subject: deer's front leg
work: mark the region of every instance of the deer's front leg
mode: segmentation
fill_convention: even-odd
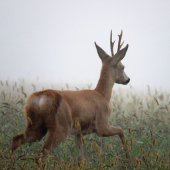
[[[78,160],[83,160],[84,159],[83,150],[83,145],[81,137],[81,134],[77,134],[76,136],[75,134],[75,142],[76,146],[78,149]]]
[[[102,137],[105,137],[117,135],[119,136],[124,147],[124,149],[126,153],[126,157],[129,159],[130,159],[130,155],[128,149],[128,148],[125,142],[125,137],[122,129],[118,127],[115,127],[107,125],[108,126],[99,126],[101,127],[97,129],[97,134]]]

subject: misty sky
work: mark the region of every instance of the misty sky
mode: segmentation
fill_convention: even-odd
[[[144,0],[140,1],[130,0],[131,1],[123,0],[87,0],[83,1],[77,0],[23,0],[0,0],[0,79],[3,80],[9,79],[18,80],[18,78],[24,78],[25,80],[34,81],[38,75],[40,82],[47,82],[55,84],[66,83],[73,85],[88,84],[92,83],[95,88],[99,78],[101,66],[101,62],[96,51],[94,41],[110,55],[110,32],[112,28],[113,39],[118,40],[118,35],[123,29],[123,35],[124,45],[129,44],[128,52],[122,62],[125,66],[125,72],[131,78],[131,82],[132,87],[143,88],[149,84],[152,88],[163,88],[170,92],[170,77],[169,73],[170,67],[170,0]],[[114,48],[117,49],[117,40]]]

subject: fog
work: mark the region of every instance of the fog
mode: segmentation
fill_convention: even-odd
[[[92,83],[94,88],[97,83],[99,78],[101,66],[101,61],[97,53],[94,43],[95,42],[109,54],[111,54],[110,49],[110,31],[112,30],[113,37],[116,41],[116,46],[118,41],[118,35],[123,29],[123,34],[124,46],[129,43],[129,48],[125,57],[122,62],[125,66],[125,72],[131,79],[130,85],[137,89],[143,89],[148,85],[152,88],[160,88],[170,91],[170,78],[169,74],[170,64],[170,9],[170,1],[166,0],[159,0],[151,1],[145,0],[141,1],[113,0],[92,0],[80,1],[50,0],[46,1],[42,0],[31,1],[7,0],[0,0],[0,80],[4,80],[8,79],[13,80],[24,79],[29,82],[38,80],[43,83],[56,84],[68,84],[77,87]]]

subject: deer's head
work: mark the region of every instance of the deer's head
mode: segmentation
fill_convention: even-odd
[[[110,42],[111,52],[111,56],[109,55],[101,48],[95,43],[97,50],[98,54],[102,61],[103,67],[108,67],[110,75],[114,77],[116,83],[125,85],[129,83],[130,81],[130,79],[126,74],[124,70],[125,67],[124,66],[121,62],[122,59],[124,58],[128,48],[128,43],[122,50],[121,48],[124,42],[122,43],[121,44],[122,32],[119,36],[118,34],[119,38],[117,53],[115,54],[114,55],[113,48],[115,42],[116,41],[112,42],[112,32],[111,30]]]

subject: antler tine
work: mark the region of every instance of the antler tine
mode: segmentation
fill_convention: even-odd
[[[119,36],[119,39],[117,52],[120,51],[121,48],[124,42],[124,40],[121,45],[121,40],[123,33],[122,29],[121,31],[121,34],[117,36]]]
[[[112,29],[111,31],[110,38],[110,42],[111,54],[113,58],[114,54],[113,47],[115,42],[116,41],[112,42]]]

